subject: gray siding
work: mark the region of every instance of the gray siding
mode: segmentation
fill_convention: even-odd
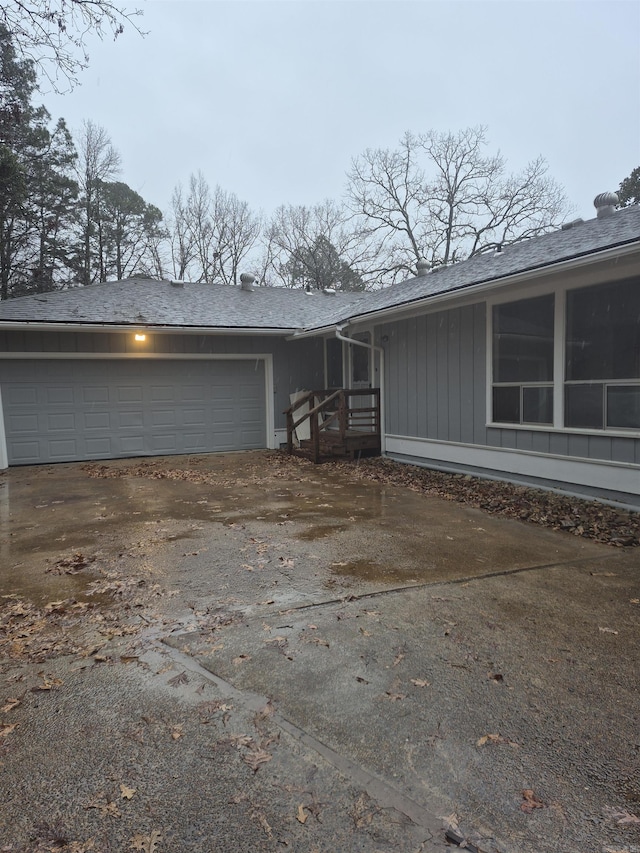
[[[483,302],[473,305],[383,325],[377,328],[377,341],[385,350],[386,427],[388,433],[440,440],[486,444],[485,363],[485,308]]]
[[[376,341],[385,351],[386,430],[388,434],[519,450],[578,458],[640,464],[640,438],[535,430],[486,427],[486,315],[484,302],[381,325],[376,328]]]
[[[143,351],[155,354],[235,354],[268,353],[273,354],[275,429],[286,428],[286,420],[283,413],[289,404],[289,394],[297,390],[323,387],[324,379],[323,342],[314,339],[291,342],[272,336],[243,336],[160,334],[151,333]],[[133,332],[107,332],[103,333],[77,332],[22,331],[0,330],[0,358],[2,352],[74,353],[137,354],[141,352],[141,347],[135,345],[132,338]]]

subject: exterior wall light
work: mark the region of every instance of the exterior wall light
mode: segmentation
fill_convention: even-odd
[[[146,335],[142,333],[136,333],[134,337],[135,341],[138,342],[142,342],[146,341]]]

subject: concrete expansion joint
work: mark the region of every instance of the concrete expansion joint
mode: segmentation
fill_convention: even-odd
[[[348,780],[364,790],[381,808],[394,810],[408,819],[413,824],[417,843],[421,844],[422,853],[439,853],[451,847],[446,842],[444,821],[423,806],[404,794],[388,782],[335,750],[275,711],[270,717],[273,723],[305,747],[314,751]],[[270,700],[266,696],[238,689],[232,684],[204,667],[187,654],[161,641],[164,652],[183,668],[215,685],[226,698],[233,699],[242,709],[254,713],[261,711]]]
[[[581,566],[587,563],[600,563],[618,556],[618,551],[605,556],[587,557],[571,560],[561,560],[545,563],[500,570],[485,573],[404,585],[358,594],[350,594],[346,596],[301,604],[279,611],[280,616],[293,613],[356,601],[379,598],[406,592],[433,587],[459,585],[501,577],[562,567]]]

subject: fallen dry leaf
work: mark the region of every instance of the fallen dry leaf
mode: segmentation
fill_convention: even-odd
[[[631,825],[640,825],[640,818],[637,816],[622,809],[609,807],[608,806],[603,809],[603,813],[611,820],[620,826]]]
[[[599,627],[599,631],[602,633],[606,633],[616,635],[618,634],[618,631],[614,629],[607,627]]]
[[[173,740],[179,740],[183,735],[183,724],[178,724],[171,727],[171,736]]]
[[[385,695],[392,701],[400,701],[407,697],[403,694],[394,692],[386,691]]]
[[[412,678],[414,679],[410,679],[411,683],[418,687],[425,687],[430,686],[430,682],[426,680],[417,678]]]
[[[235,665],[243,664],[242,663],[251,659],[251,656],[244,654],[242,654],[232,659],[232,663]]]
[[[258,747],[243,755],[242,760],[256,773],[260,766],[272,760],[272,755],[265,750]]]
[[[42,679],[42,684],[36,686],[32,688],[32,692],[49,691],[65,683],[60,679],[50,676],[46,676],[43,672],[37,673]]]
[[[272,829],[267,820],[265,816],[260,812],[255,811],[252,815],[258,822],[265,833],[269,838],[273,837]]]
[[[177,675],[170,679],[166,682],[171,686],[176,687],[183,684],[187,684],[189,680],[187,674],[183,671]]]
[[[136,789],[131,788],[123,784],[120,784],[121,797],[124,799],[129,800],[133,797],[136,792]]]
[[[3,737],[9,734],[17,727],[18,723],[10,724],[6,724],[0,723],[0,737]]]
[[[534,809],[544,808],[546,804],[537,797],[532,789],[526,789],[522,791],[523,802],[521,804],[521,810],[526,813],[532,813]]]
[[[373,817],[377,810],[369,807],[370,799],[366,794],[361,793],[353,805],[350,815],[356,827],[357,828],[361,828],[372,823]]]
[[[299,823],[305,824],[308,818],[308,815],[305,809],[304,805],[300,804],[298,807],[296,817]]]
[[[514,742],[504,738],[498,734],[488,734],[483,736],[477,741],[476,745],[479,747],[483,746],[488,743],[493,743],[506,744],[515,747],[519,745]]]
[[[155,830],[148,836],[137,834],[132,838],[130,844],[133,849],[142,853],[156,853],[156,849],[158,844],[162,839],[160,832]]]
[[[106,796],[103,794],[98,796],[88,803],[85,807],[86,810],[95,809],[99,811],[101,816],[120,817],[121,814],[115,801],[111,802],[106,800]]]

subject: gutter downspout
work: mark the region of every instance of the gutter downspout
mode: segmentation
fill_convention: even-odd
[[[343,342],[363,347],[379,354],[379,376],[380,398],[380,433],[381,455],[386,455],[385,437],[386,439],[385,422],[385,372],[384,349],[372,343],[370,344],[348,337],[342,334],[343,326],[337,326],[334,330],[335,338]]]

